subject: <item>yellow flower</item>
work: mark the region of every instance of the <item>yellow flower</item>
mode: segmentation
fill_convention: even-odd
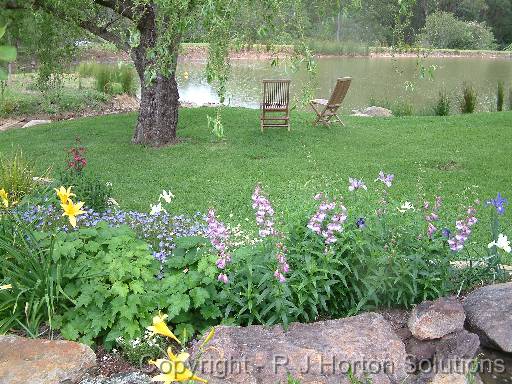
[[[178,354],[177,356],[173,354],[171,348],[168,348],[167,352],[170,360],[160,359],[148,362],[158,367],[163,373],[152,378],[152,381],[164,382],[164,384],[169,384],[174,382],[195,381],[207,383],[208,381],[194,375],[192,371],[185,367],[185,361],[189,358],[189,354],[184,352]]]
[[[0,198],[2,201],[2,203],[6,209],[9,205],[8,194],[3,187],[1,190],[0,188]]]
[[[65,204],[69,201],[72,196],[76,196],[75,194],[71,193],[71,186],[66,189],[63,185],[59,189],[55,188],[56,193],[59,198],[61,202],[61,204]]]
[[[76,227],[76,218],[77,216],[85,213],[85,211],[81,210],[84,204],[83,202],[79,202],[75,204],[70,200],[68,200],[68,202],[64,204],[60,204],[64,212],[61,216],[68,216],[70,224],[74,227]]]
[[[214,337],[215,333],[215,329],[216,328],[212,327],[209,333],[203,342],[200,347],[200,349],[203,349],[211,340]]]
[[[159,311],[158,315],[153,317],[153,325],[146,328],[153,333],[151,334],[153,335],[158,334],[171,338],[180,344],[181,344],[180,340],[172,333],[165,322],[165,319],[169,316],[165,314],[163,316]]]
[[[1,285],[0,287],[0,291],[3,290],[12,289],[12,285],[10,284],[6,284],[8,285]]]

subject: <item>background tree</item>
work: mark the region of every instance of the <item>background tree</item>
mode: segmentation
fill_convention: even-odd
[[[273,36],[272,30],[280,26],[276,21],[283,8],[283,3],[292,4],[296,1],[274,0],[169,0],[0,0],[1,9],[13,15],[22,13],[23,17],[16,16],[18,20],[35,20],[45,18],[41,26],[50,31],[38,31],[41,44],[54,33],[62,37],[67,30],[82,30],[81,35],[86,38],[85,31],[113,43],[120,49],[129,51],[141,83],[141,96],[140,111],[132,143],[159,146],[171,143],[175,140],[178,117],[179,97],[175,74],[180,44],[184,38],[196,30],[201,30],[203,41],[210,44],[207,71],[208,80],[217,84],[222,100],[229,68],[227,64],[228,45],[241,38],[243,31],[235,30],[234,26],[238,16],[245,7],[258,3],[264,12],[263,22],[266,28],[265,36]],[[45,46],[34,42],[38,52],[59,47],[51,37]],[[37,35],[32,37],[38,41]]]

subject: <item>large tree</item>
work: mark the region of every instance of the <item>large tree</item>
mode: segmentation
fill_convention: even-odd
[[[207,71],[209,80],[220,84],[221,93],[226,80],[228,68],[227,57],[229,46],[242,31],[232,28],[239,12],[248,4],[258,4],[266,25],[267,36],[273,36],[274,22],[280,13],[281,0],[70,0],[0,0],[1,10],[13,13],[22,12],[27,15],[44,14],[58,21],[55,25],[59,33],[59,25],[74,26],[115,44],[120,49],[129,51],[141,82],[141,95],[140,112],[132,143],[159,146],[171,143],[175,140],[178,117],[179,96],[175,75],[178,54],[181,41],[192,29],[204,31],[203,39],[210,44]]]

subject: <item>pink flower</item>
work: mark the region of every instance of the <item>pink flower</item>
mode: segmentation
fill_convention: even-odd
[[[217,279],[219,280],[217,281],[224,282],[222,283],[227,284],[229,281],[228,276],[226,274],[222,273],[220,274],[219,274]]]
[[[256,213],[256,222],[260,228],[259,233],[259,237],[265,237],[274,235],[275,233],[273,217],[274,215],[274,211],[269,200],[263,195],[260,185],[258,184],[255,189],[253,193],[252,198],[253,203],[252,206]]]

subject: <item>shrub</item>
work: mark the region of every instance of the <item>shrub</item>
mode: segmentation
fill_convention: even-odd
[[[475,111],[477,103],[477,93],[472,84],[464,83],[463,88],[463,95],[461,101],[460,108],[462,113],[472,113]]]
[[[504,91],[504,85],[503,81],[499,81],[497,87],[497,110],[498,112],[503,111],[504,99],[505,96]]]
[[[512,87],[509,91],[509,110],[511,110],[512,112]]]
[[[450,114],[451,104],[450,100],[445,90],[439,92],[439,95],[438,100],[435,106],[434,107],[434,114],[437,116],[447,116]]]
[[[14,153],[11,157],[0,156],[0,188],[4,189],[8,192],[12,203],[20,202],[25,196],[30,194],[38,185],[34,178],[36,175],[33,164],[26,160],[21,150]]]
[[[136,238],[135,233],[126,227],[111,228],[105,223],[100,223],[94,228],[85,228],[67,234],[61,233],[56,245],[61,253],[73,261],[73,280],[67,283],[64,290],[69,297],[73,299],[75,306],[64,313],[58,321],[62,333],[66,338],[90,344],[94,341],[102,342],[107,348],[111,348],[119,337],[130,340],[141,336],[141,331],[159,309],[169,315],[168,321],[175,326],[174,333],[181,339],[189,340],[197,331],[202,331],[217,320],[222,315],[215,297],[217,296],[214,261],[204,251],[204,238],[183,238],[177,243],[175,254],[165,264],[160,264],[152,255],[146,243]]]
[[[417,38],[418,41],[421,45],[435,48],[458,49],[492,49],[496,48],[494,36],[491,29],[484,24],[472,21],[467,22],[456,18],[454,14],[442,11],[438,11],[427,16],[425,26]]]

